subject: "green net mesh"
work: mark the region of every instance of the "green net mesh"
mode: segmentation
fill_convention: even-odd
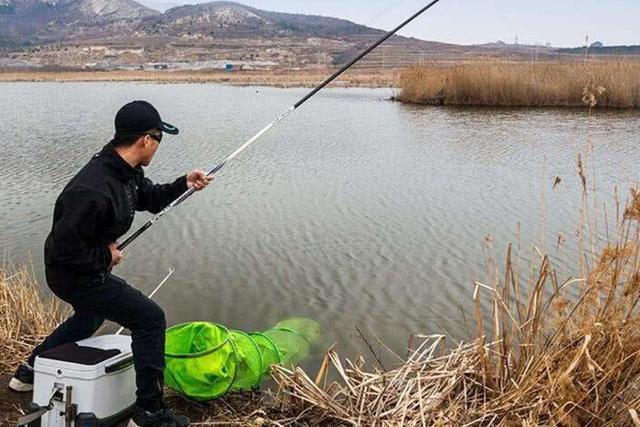
[[[262,354],[263,363],[262,370],[264,375],[268,374],[272,365],[279,364],[281,363],[281,359],[282,357],[278,348],[275,344],[270,338],[263,334],[258,332],[254,332],[249,334],[259,347]]]
[[[166,335],[165,353],[166,365],[164,373],[165,383],[173,389],[194,399],[207,400],[221,396],[229,390],[234,382],[238,366],[236,352],[230,338],[230,333],[224,326],[206,322],[193,322],[175,326],[167,330]]]
[[[281,356],[281,364],[288,367],[299,364],[302,361],[309,355],[310,349],[309,343],[304,336],[294,331],[281,329],[271,329],[263,333],[272,340],[279,349]]]
[[[193,322],[175,326],[167,330],[165,348],[166,366],[164,375],[166,385],[188,397],[199,400],[210,400],[221,396],[229,391],[241,391],[259,388],[264,375],[268,373],[271,365],[278,364],[289,366],[296,365],[303,361],[310,353],[312,345],[319,342],[322,336],[322,330],[319,324],[313,320],[298,317],[283,320],[267,331],[248,334],[241,331],[230,331],[222,325],[206,322]]]
[[[263,373],[263,366],[262,353],[254,340],[246,333],[234,330],[231,333],[231,338],[235,346],[236,351],[237,367],[236,378],[231,387],[231,391],[245,391],[257,388],[261,384]]]
[[[321,325],[316,321],[302,317],[294,317],[280,320],[274,327],[274,329],[281,329],[293,331],[301,335],[312,345],[319,343],[323,335]]]

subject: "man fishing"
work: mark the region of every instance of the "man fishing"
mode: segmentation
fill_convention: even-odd
[[[214,179],[201,170],[195,170],[169,184],[156,185],[144,176],[143,167],[149,165],[165,133],[175,135],[179,133],[177,128],[164,122],[155,108],[146,101],[135,101],[122,106],[115,118],[115,137],[71,179],[56,201],[52,229],[45,242],[46,281],[54,294],[71,305],[75,312],[34,350],[27,362],[19,367],[9,385],[12,390],[24,392],[33,390],[33,366],[37,355],[54,347],[88,338],[96,332],[105,319],[118,323],[131,331],[133,356],[136,375],[136,404],[130,426],[184,427],[190,423],[186,417],[174,415],[163,403],[164,342],[166,325],[164,313],[158,305],[110,271],[123,260],[123,254],[117,247],[117,239],[129,230],[136,211],[158,212],[188,189],[201,190]]]

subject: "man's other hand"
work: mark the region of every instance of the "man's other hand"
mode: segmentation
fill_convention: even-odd
[[[116,243],[112,243],[108,245],[108,247],[111,253],[111,256],[112,260],[109,268],[111,269],[122,261],[123,255],[122,251],[118,250],[117,248],[118,244]]]
[[[213,181],[213,177],[207,175],[207,173],[201,170],[192,170],[187,176],[187,184],[188,188],[193,188],[197,191],[201,190],[207,186]]]

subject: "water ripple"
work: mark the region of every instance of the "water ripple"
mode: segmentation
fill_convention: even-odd
[[[128,249],[119,272],[143,291],[150,291],[171,265],[177,272],[158,297],[171,323],[205,318],[248,330],[266,328],[283,316],[304,315],[319,319],[346,352],[364,351],[352,326],[368,325],[393,348],[402,353],[410,332],[447,332],[463,337],[467,330],[460,309],[469,309],[473,280],[485,278],[481,250],[485,235],[491,235],[500,254],[513,239],[517,223],[522,224],[523,248],[540,237],[540,200],[544,200],[544,237],[552,243],[560,232],[571,237],[577,223],[578,181],[574,175],[576,155],[590,140],[594,148],[598,187],[604,203],[615,184],[622,189],[638,181],[640,117],[634,112],[595,114],[590,120],[580,111],[492,110],[423,108],[382,101],[391,94],[387,90],[331,89],[320,94],[220,172],[212,189],[199,193],[169,214]],[[179,137],[166,137],[147,175],[157,181],[166,181],[195,167],[210,168],[307,91],[300,89],[243,88],[209,85],[99,84],[17,84],[1,86],[0,159],[0,250],[16,261],[32,258],[40,273],[42,244],[50,226],[53,202],[69,178],[111,137],[113,117],[119,106],[132,99],[147,99],[156,105],[166,120],[182,128]],[[553,177],[562,176],[562,186],[551,191]],[[149,217],[141,213],[135,221],[138,226]]]

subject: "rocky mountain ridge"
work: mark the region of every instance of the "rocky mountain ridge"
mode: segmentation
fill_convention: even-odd
[[[0,0],[0,39],[7,45],[18,47],[81,39],[130,36],[211,37],[233,38],[240,36],[268,37],[285,36],[339,37],[360,34],[377,34],[381,31],[344,20],[334,18],[263,11],[237,3],[222,1],[176,7],[161,13],[148,8],[133,0]]]
[[[6,3],[0,13],[0,46],[4,46],[5,60],[0,62],[0,67],[10,66],[84,68],[140,68],[149,63],[182,64],[200,64],[204,67],[228,63],[274,68],[324,67],[343,62],[385,32],[339,18],[267,11],[228,1],[216,1],[208,3],[178,6],[161,13],[151,10],[132,0],[0,0]],[[461,51],[459,46],[394,36],[376,54],[383,55],[377,60],[385,65],[409,61],[430,52],[436,54]],[[393,49],[393,54],[385,55],[385,49]]]
[[[159,15],[159,13],[140,4],[133,0],[0,0],[5,2],[0,7],[0,47],[17,47],[37,45],[54,42],[63,41],[67,39],[94,35],[100,37],[107,33],[113,32],[124,25],[135,24],[144,18]]]
[[[139,69],[147,67],[194,69],[218,68],[227,66],[295,69],[324,68],[344,63],[385,32],[339,18],[267,11],[228,1],[218,1],[174,7],[162,13],[146,7],[134,0],[0,0],[0,68],[25,68],[40,67],[108,69]],[[517,60],[553,60],[560,52],[550,47],[512,45],[497,43],[475,46],[465,46],[394,36],[368,56],[357,66],[375,69],[396,68],[419,62],[451,63],[481,58]]]

